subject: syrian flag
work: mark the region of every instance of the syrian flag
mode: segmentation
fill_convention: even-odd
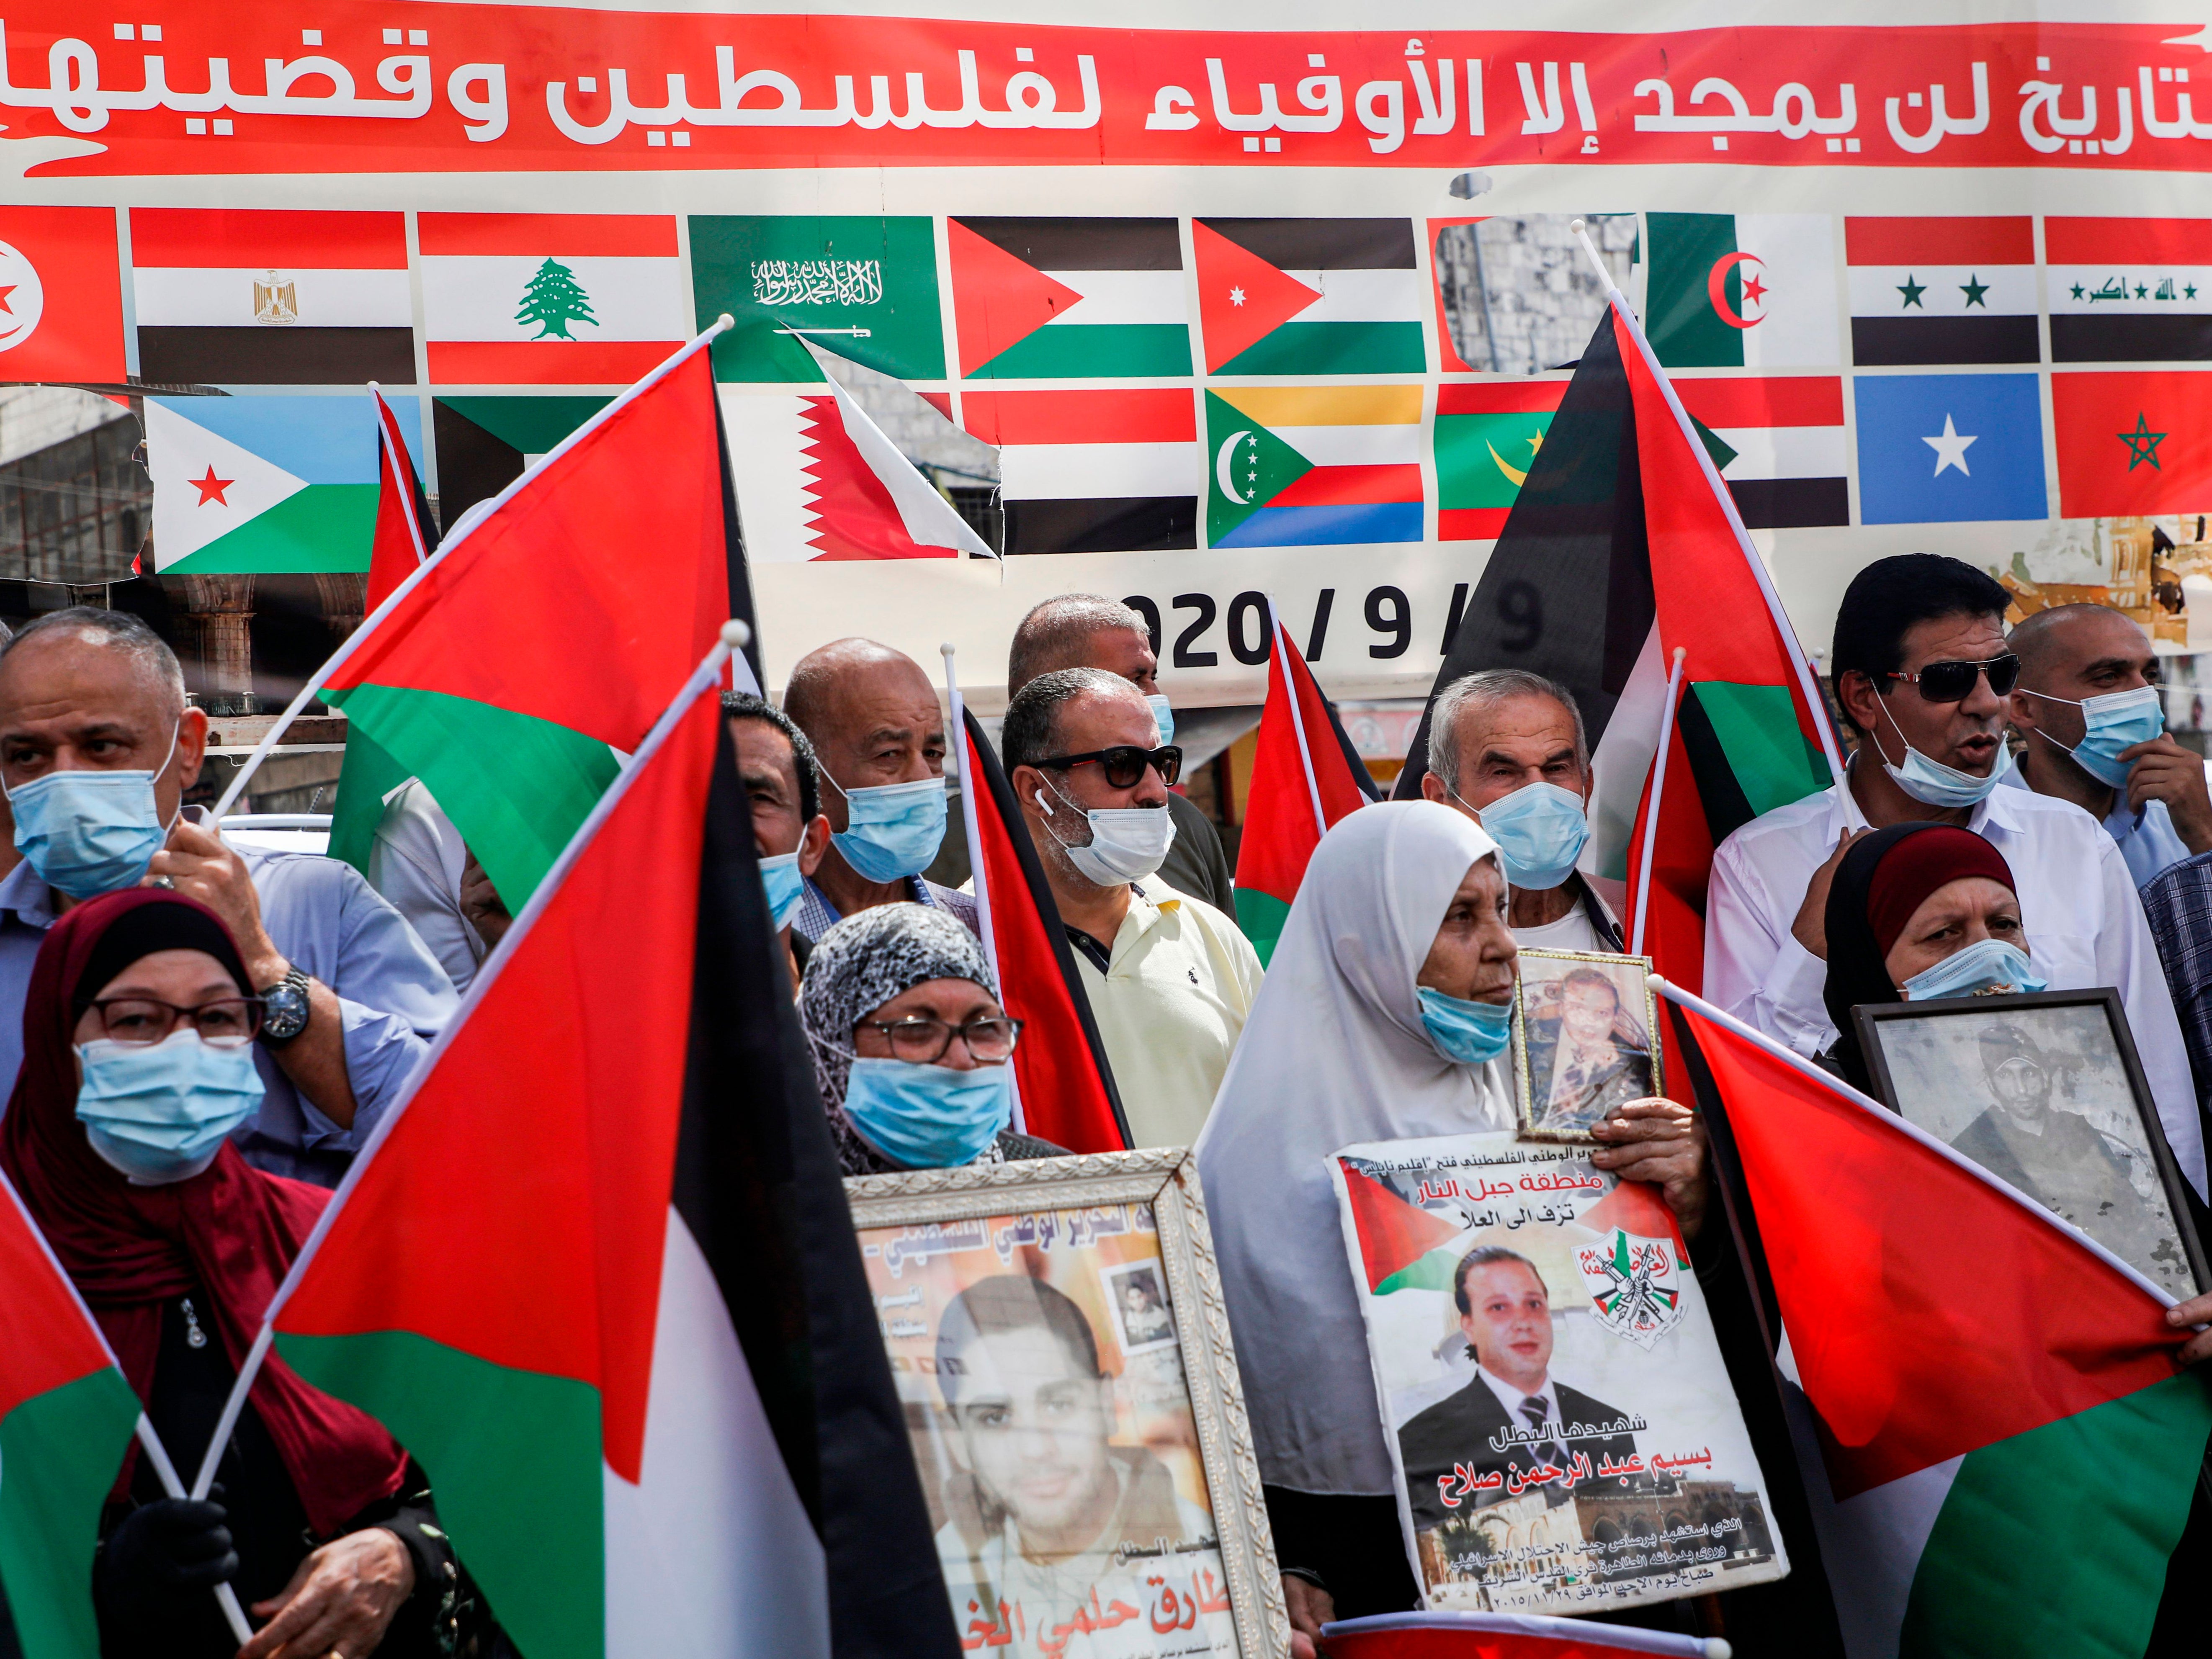
[[[1668,728],[1668,666],[1677,648],[1685,653],[1651,859],[1650,927],[1642,943],[1672,978],[1688,984],[1702,977],[1704,894],[1714,848],[1743,822],[1832,785],[1842,765],[1812,673],[1710,451],[1617,291],[1570,382],[1451,645],[1431,697],[1464,674],[1510,663],[1559,681],[1575,696],[1594,747],[1593,836],[1584,868],[1637,886],[1662,732]],[[1394,793],[1417,799],[1429,749],[1426,714]]]
[[[1246,803],[1235,884],[1237,921],[1264,964],[1270,959],[1310,860],[1322,836],[1345,816],[1377,798],[1364,765],[1271,604],[1268,684]]]
[[[1663,986],[1676,1003],[1703,1108],[1729,1177],[1724,1188],[1749,1273],[1787,1330],[1779,1364],[1802,1433],[1794,1437],[1850,1659],[1902,1654],[2008,1659],[2018,1654],[2136,1656],[2144,1652],[2212,1431],[2212,1389],[2175,1360],[2186,1335],[2163,1321],[2172,1297],[2066,1223],[1899,1116],[1696,998]],[[2048,1494],[2064,1493],[2065,1525],[2049,1525]]]
[[[1727,1659],[1731,1650],[1726,1642],[1606,1624],[1591,1620],[1512,1613],[1443,1612],[1390,1613],[1334,1622],[1322,1627],[1328,1659],[1640,1659],[1644,1656],[1669,1656],[1671,1659]]]
[[[275,1351],[314,1385],[377,1416],[432,1474],[444,1525],[520,1650],[538,1659],[724,1655],[794,1659],[957,1654],[927,1515],[757,867],[750,816],[716,696],[726,652],[702,661],[550,872],[351,1170],[271,1304]]]

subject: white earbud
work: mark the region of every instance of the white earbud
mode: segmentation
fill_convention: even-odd
[[[1033,797],[1048,817],[1055,816],[1054,810],[1047,801],[1041,789],[1033,791]]]

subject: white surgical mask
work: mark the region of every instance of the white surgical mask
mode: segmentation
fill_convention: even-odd
[[[1924,804],[1944,808],[1969,808],[1985,799],[2013,768],[2013,756],[2000,734],[1996,757],[1988,776],[1979,777],[1935,761],[1910,744],[1887,710],[1887,699],[1878,696],[1877,701],[1905,749],[1905,761],[1901,767],[1883,761],[1884,769],[1907,795]]]
[[[1083,809],[1092,834],[1089,845],[1070,846],[1048,822],[1048,828],[1080,874],[1099,886],[1116,886],[1139,880],[1158,871],[1176,834],[1172,817],[1164,805],[1157,808]],[[1048,822],[1058,815],[1040,791],[1036,797]],[[1073,809],[1076,805],[1061,793],[1062,802]]]

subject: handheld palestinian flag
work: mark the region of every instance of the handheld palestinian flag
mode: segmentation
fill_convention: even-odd
[[[1644,1656],[1668,1656],[1672,1659],[1728,1659],[1731,1650],[1726,1642],[1607,1624],[1590,1620],[1511,1613],[1441,1612],[1392,1613],[1334,1622],[1322,1627],[1329,1659],[1640,1659]]]
[[[90,1589],[101,1513],[142,1410],[99,1330],[10,1183],[0,1175],[0,1329],[9,1334],[0,1344],[0,1584],[26,1659],[99,1659],[101,1647]]]
[[[1668,986],[1728,1181],[1729,1200],[1755,1283],[1770,1288],[1788,1337],[1783,1365],[1812,1419],[1798,1453],[1850,1653],[1990,1659],[2027,1654],[2143,1654],[2212,1431],[2212,1390],[2175,1360],[2185,1335],[2164,1323],[2172,1298],[2086,1237],[1914,1126],[1698,1000]],[[2066,1492],[2068,1525],[2046,1524],[2047,1494]]]
[[[1369,774],[1271,605],[1268,687],[1257,738],[1255,767],[1247,795],[1235,884],[1237,921],[1265,966],[1279,936],[1310,858],[1322,836],[1340,819],[1376,797]]]
[[[818,1659],[958,1653],[928,1520],[757,870],[748,808],[715,694],[725,653],[702,662],[477,979],[461,1010],[348,1176],[271,1306],[276,1352],[316,1386],[375,1415],[432,1473],[443,1523],[520,1650],[539,1659],[747,1652]]]

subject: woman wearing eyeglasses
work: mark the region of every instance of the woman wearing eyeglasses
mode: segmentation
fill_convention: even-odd
[[[0,1164],[96,1319],[173,1461],[188,1479],[201,1461],[233,1381],[276,1289],[331,1195],[325,1190],[252,1170],[226,1138],[260,1103],[252,1046],[263,1013],[234,941],[211,909],[173,893],[143,888],[75,906],[46,936],[33,969],[24,1013],[24,1060],[0,1129]],[[423,1474],[371,1418],[313,1389],[273,1357],[263,1369],[221,1459],[209,1502],[169,1498],[135,1444],[125,1459],[102,1516],[93,1586],[104,1656],[265,1659],[276,1653],[400,1656],[507,1651],[440,1529]],[[212,1591],[228,1583],[261,1628],[242,1651],[228,1631]]]
[[[799,1003],[844,1175],[852,1176],[1062,1155],[1065,1149],[1012,1131],[1012,1056],[1021,1023],[1006,1017],[977,939],[945,911],[899,902],[866,910],[837,923],[816,941],[801,987]]]

